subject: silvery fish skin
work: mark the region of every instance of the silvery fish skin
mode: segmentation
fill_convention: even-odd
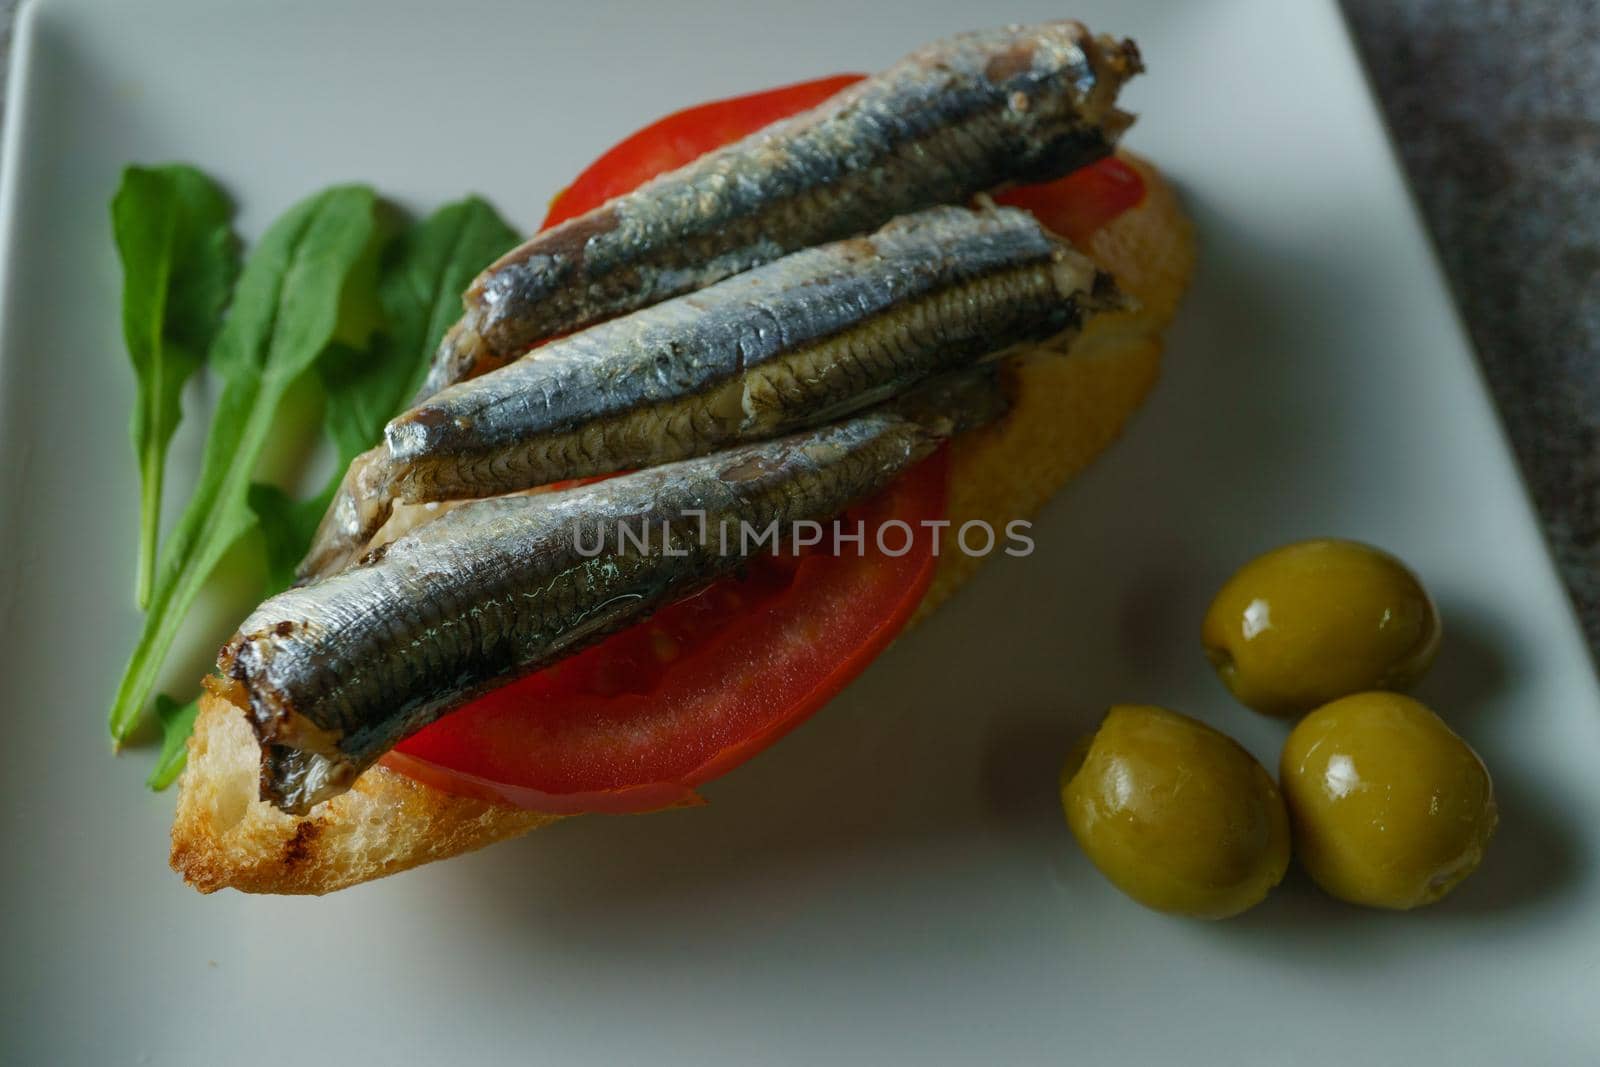
[[[535,343],[713,282],[798,249],[870,231],[896,216],[937,204],[963,203],[974,195],[1013,183],[1052,180],[1109,154],[1132,117],[1114,107],[1121,85],[1143,68],[1133,42],[1093,36],[1078,22],[1058,21],[963,34],[929,45],[876,76],[847,88],[814,109],[761,130],[530,239],[489,267],[464,294],[465,316],[444,338],[418,399],[515,358]]]
[[[262,748],[261,796],[297,815],[348,788],[357,775],[399,740],[477,695],[549,664],[703,586],[759,550],[743,532],[831,517],[890,483],[955,432],[998,416],[1005,407],[995,368],[985,367],[932,384],[901,401],[823,428],[656,468],[566,491],[473,501],[370,553],[360,564],[317,584],[289,590],[262,603],[223,649],[218,666],[236,685]]]
[[[930,377],[1029,344],[1057,339],[1078,329],[1086,315],[1116,303],[1113,281],[1022,210],[942,207],[899,218],[872,235],[804,250],[700,290],[581,331],[478,378],[452,387],[389,422],[383,443],[354,461],[302,567],[303,577],[332,573],[358,555],[400,502],[410,504],[498,495],[565,480],[647,467],[826,422],[899,393]]]

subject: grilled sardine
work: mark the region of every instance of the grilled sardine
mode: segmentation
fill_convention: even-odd
[[[223,649],[218,666],[239,687],[262,749],[261,796],[294,814],[346,789],[358,774],[401,739],[472,697],[566,656],[726,573],[756,551],[745,532],[830,517],[886,485],[960,429],[994,418],[1005,406],[994,367],[986,367],[941,380],[891,405],[812,431],[659,467],[567,491],[469,502],[370,554],[361,564],[314,585],[289,590],[262,603]]]
[[[465,315],[442,342],[419,399],[517,357],[535,343],[713,282],[798,249],[870,231],[896,216],[937,204],[954,204],[1009,183],[1053,179],[1107,155],[1132,118],[1114,107],[1121,85],[1142,68],[1133,42],[1093,36],[1078,22],[1060,21],[959,35],[925,47],[878,75],[847,88],[817,108],[758,132],[532,238],[489,267],[465,293]]]
[[[656,465],[826,422],[904,391],[919,381],[1021,345],[1044,342],[1075,330],[1087,313],[1115,303],[1112,280],[1021,210],[942,207],[897,219],[874,234],[805,250],[700,290],[571,335],[498,370],[448,389],[389,422],[383,443],[354,461],[301,570],[305,578],[332,573],[354,558],[388,518],[394,505],[493,496],[564,480]]]

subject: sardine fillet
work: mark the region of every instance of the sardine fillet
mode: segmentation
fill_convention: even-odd
[[[418,399],[515,358],[535,343],[708,284],[801,248],[870,231],[893,217],[937,204],[954,204],[1009,183],[1051,180],[1107,155],[1132,119],[1114,106],[1117,92],[1142,67],[1133,42],[1093,36],[1078,22],[1062,21],[962,34],[923,48],[882,73],[850,87],[819,106],[647,182],[641,188],[536,236],[491,265],[465,293],[463,319],[446,335]]]

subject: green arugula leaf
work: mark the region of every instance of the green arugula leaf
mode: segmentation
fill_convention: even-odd
[[[484,200],[472,197],[443,207],[392,242],[377,269],[376,302],[382,316],[382,330],[364,350],[338,340],[326,345],[311,366],[325,388],[325,425],[338,453],[339,472],[379,438],[383,426],[420,387],[431,357],[448,325],[460,315],[460,294],[482,268],[516,243],[519,237]],[[268,569],[266,594],[288,587],[337,486],[338,476],[311,499],[297,500],[276,485],[251,483],[245,499],[262,535]],[[148,784],[160,790],[175,780],[186,756],[185,742],[192,729],[198,702],[180,707],[166,696],[156,697],[156,711],[163,730],[162,756]]]
[[[239,244],[230,226],[232,206],[219,187],[200,171],[184,165],[126,168],[110,209],[113,232],[123,270],[122,321],[124,340],[135,372],[138,395],[130,430],[140,472],[141,490],[136,596],[141,609],[149,604],[156,556],[166,452],[181,416],[181,387],[199,366],[216,333],[239,268]]]
[[[378,289],[386,326],[368,353],[332,352],[318,366],[326,388],[328,429],[339,451],[342,466],[377,442],[384,424],[406,407],[422,384],[431,359],[446,329],[462,315],[461,295],[478,273],[519,241],[519,236],[483,198],[471,196],[444,206],[406,231],[394,244],[385,258]]]
[[[192,732],[198,711],[198,699],[182,705],[164,694],[157,694],[154,703],[154,710],[163,735],[159,757],[146,782],[150,789],[160,791],[170,786],[185,766],[187,754],[187,740]]]
[[[114,740],[123,741],[137,723],[182,620],[223,554],[258,521],[247,500],[252,474],[272,434],[275,416],[289,386],[334,342],[360,346],[377,322],[376,268],[383,235],[374,192],[363,186],[336,187],[298,203],[269,229],[246,262],[229,313],[210,350],[210,364],[224,383],[206,442],[199,481],[183,515],[163,547],[144,628],[115,697],[109,718]]]
[[[266,596],[274,595],[293,584],[297,567],[308,549],[319,522],[331,502],[337,482],[333,481],[315,497],[298,501],[276,485],[254,483],[249,490],[249,505],[257,517],[264,545],[267,568]]]
[[[378,442],[383,427],[420,388],[432,356],[447,327],[461,315],[461,294],[480,270],[518,242],[519,236],[482,198],[470,197],[444,206],[404,232],[385,254],[378,282],[378,296],[384,316],[384,329],[365,351],[339,345],[330,346],[315,366],[325,389],[324,423],[338,453],[337,472],[328,486],[314,498],[298,502],[277,487],[257,484],[251,488],[250,503],[260,520],[269,568],[271,593],[288,587],[349,461]]]

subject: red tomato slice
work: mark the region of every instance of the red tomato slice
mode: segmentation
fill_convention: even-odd
[[[842,551],[760,556],[744,576],[722,581],[577,655],[489,694],[415,734],[386,758],[389,765],[439,787],[552,813],[645,811],[694,801],[694,787],[750,759],[828,701],[886,648],[920,602],[934,571],[931,535],[921,522],[943,518],[946,464],[943,451],[840,520],[848,534],[861,522],[865,545],[839,544]],[[893,519],[905,523],[915,535],[912,549],[900,555],[906,531],[881,525]]]
[[[920,602],[934,571],[931,535],[920,522],[942,518],[947,464],[942,452],[842,519],[849,531],[859,519],[866,533],[865,550],[757,558],[741,577],[727,579],[576,656],[480,698],[405,740],[384,762],[438,788],[554,813],[646,811],[694,801],[694,787],[750,759],[833,697],[886,647]],[[643,129],[603,155],[554,200],[543,228],[583,213],[663,172],[826,99],[861,76],[841,75],[686,109]],[[873,531],[896,519],[916,532],[908,552],[886,554]],[[888,550],[900,551],[899,530],[885,529]]]
[[[496,690],[414,734],[383,759],[386,765],[441,789],[550,813],[637,812],[697,802],[696,787],[750,759],[825,704],[882,652],[919,604],[935,570],[932,532],[921,524],[944,517],[947,458],[943,450],[840,520],[847,531],[865,530],[864,544],[753,559],[739,577],[728,578],[563,662]],[[597,206],[659,174],[790,115],[814,106],[862,76],[840,75],[682,110],[642,130],[603,155],[552,202],[545,228]],[[1137,174],[1112,159],[1055,183],[1009,192],[1007,200],[1037,211],[1042,221],[1078,240],[1143,197]]]
[[[1146,194],[1144,184],[1138,173],[1120,159],[1109,157],[1052,182],[1010,189],[996,196],[997,202],[1030,210],[1045,226],[1080,246],[1085,246],[1094,232],[1124,212],[1138,205]]]

